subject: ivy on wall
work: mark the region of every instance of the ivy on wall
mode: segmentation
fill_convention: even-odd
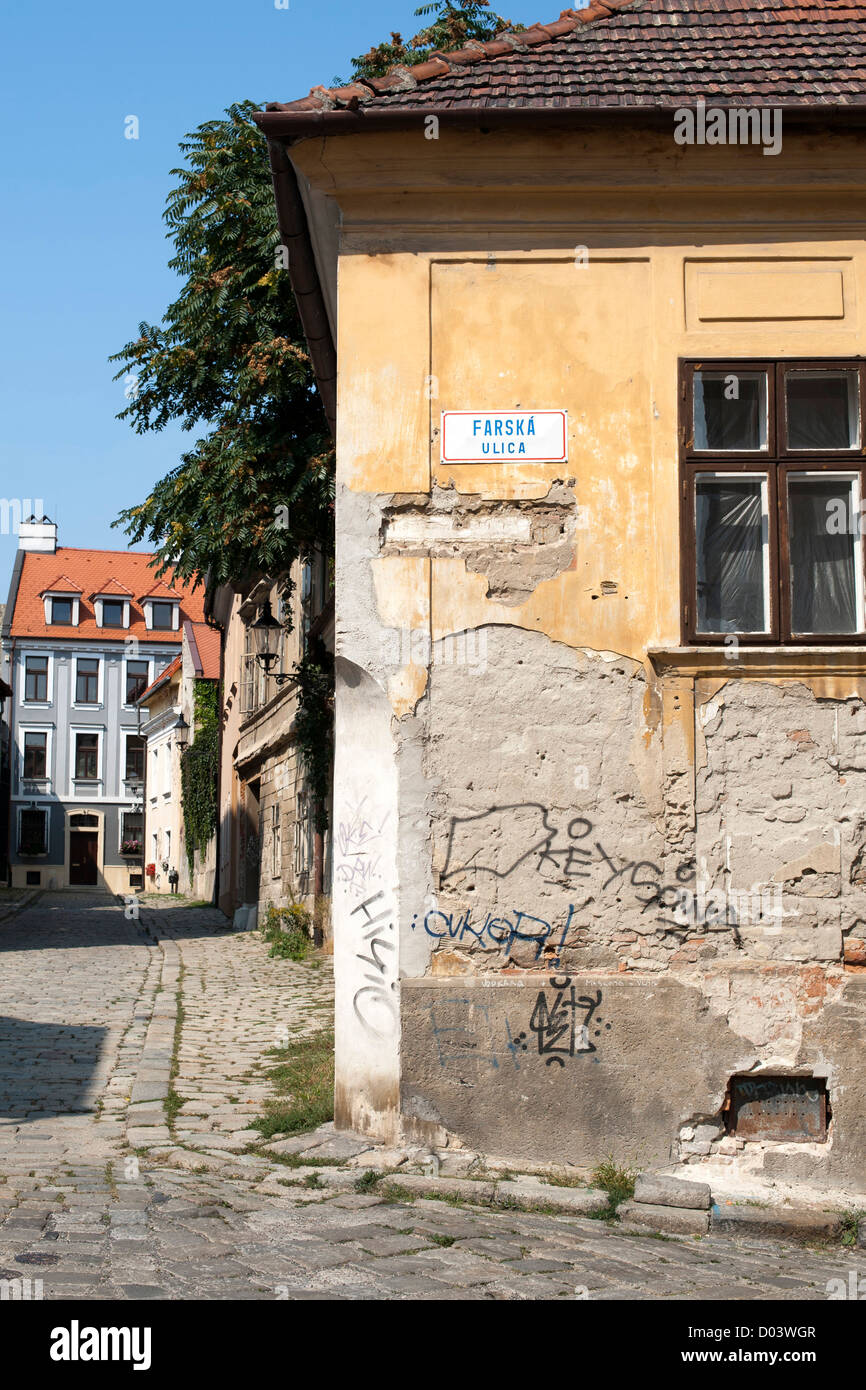
[[[194,721],[196,732],[193,741],[183,754],[181,760],[181,787],[186,849],[189,870],[193,871],[195,850],[204,854],[217,826],[218,804],[219,723],[218,710],[219,684],[213,681],[196,680],[194,691]]]
[[[314,823],[316,831],[323,832],[328,828],[327,806],[330,780],[334,702],[334,683],[333,660],[321,641],[313,640],[305,657],[293,668],[297,684],[298,704],[294,726],[298,749],[314,804]]]

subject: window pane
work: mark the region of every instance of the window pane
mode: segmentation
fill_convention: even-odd
[[[48,663],[47,658],[27,657],[26,661],[25,674],[25,702],[43,702],[47,700],[47,675]]]
[[[122,627],[123,623],[123,606],[122,602],[107,601],[103,600],[102,610],[103,618],[103,626],[108,627]]]
[[[128,735],[126,739],[126,754],[125,779],[141,781],[143,777],[144,755],[144,741],[141,737],[134,735]]]
[[[767,372],[694,372],[694,450],[755,451],[767,448]]]
[[[56,625],[72,625],[72,601],[68,599],[51,599],[52,623]]]
[[[799,634],[843,634],[862,631],[861,585],[862,565],[859,530],[859,480],[807,476],[789,477],[788,498],[792,631]]]
[[[25,733],[24,740],[24,769],[23,774],[25,778],[44,778],[46,774],[47,735],[43,733]]]
[[[77,734],[76,743],[75,775],[77,779],[88,780],[97,780],[98,772],[97,768],[98,752],[98,735],[92,734]]]
[[[98,677],[99,665],[98,660],[81,658],[77,660],[76,683],[76,703],[96,703],[98,699]]]
[[[152,605],[152,625],[154,629],[169,630],[173,628],[173,605],[169,603],[154,602]]]
[[[46,841],[46,811],[39,809],[26,809],[21,812],[18,853],[24,855],[32,855],[45,853],[47,848]]]
[[[818,371],[791,371],[786,374],[786,396],[788,447],[792,449],[829,450],[854,448],[858,447],[860,434],[858,372],[853,370],[836,372]]]
[[[705,475],[696,477],[697,631],[708,633],[761,633],[769,630],[768,575],[768,520],[764,497],[766,481],[763,475],[739,479]]]
[[[143,692],[147,688],[148,662],[129,661],[126,667],[126,704],[132,704]]]

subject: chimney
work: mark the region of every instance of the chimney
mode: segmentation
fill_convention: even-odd
[[[45,515],[38,519],[35,514],[31,514],[27,519],[20,522],[18,528],[19,543],[18,550],[53,553],[57,550],[57,525]]]

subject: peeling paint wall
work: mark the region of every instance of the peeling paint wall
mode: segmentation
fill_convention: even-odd
[[[602,128],[588,134],[455,133],[419,151],[408,133],[304,141],[291,152],[307,178],[340,203],[337,632],[338,651],[334,914],[338,1001],[337,1120],[390,1136],[408,1135],[533,1158],[592,1163],[611,1150],[645,1163],[724,1161],[775,1175],[866,1186],[863,1088],[857,1056],[866,987],[866,755],[862,754],[866,663],[857,652],[681,652],[677,365],[680,357],[841,357],[866,352],[863,137],[791,133],[771,170],[749,150],[678,150],[660,133],[619,143]],[[568,464],[441,464],[440,410],[568,410]],[[725,1132],[730,1077],[759,1072],[825,1078],[833,1117],[824,1143],[750,1145]]]

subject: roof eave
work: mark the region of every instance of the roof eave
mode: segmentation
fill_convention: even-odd
[[[282,146],[315,136],[359,133],[366,130],[387,130],[410,129],[434,115],[441,124],[457,127],[490,127],[498,125],[556,126],[589,123],[600,117],[638,124],[651,119],[653,124],[673,118],[675,112],[689,107],[689,102],[622,105],[515,107],[438,107],[434,105],[369,107],[360,106],[354,109],[284,110],[256,112],[253,119],[270,141]],[[840,120],[859,125],[866,122],[866,101],[853,103],[783,103],[768,101],[762,104],[769,109],[781,111],[789,120],[817,121]],[[712,100],[712,107],[740,109],[741,104]],[[763,105],[751,97],[747,104],[753,107]]]
[[[310,228],[296,173],[288,151],[293,143],[316,136],[357,134],[366,131],[411,129],[430,116],[436,116],[440,123],[456,128],[537,127],[581,126],[601,119],[625,125],[659,125],[671,119],[679,106],[657,104],[636,106],[472,108],[397,107],[256,112],[253,118],[267,138],[280,237],[288,256],[290,277],[321,398],[332,437],[336,437],[337,393],[337,355],[315,258]],[[859,104],[774,105],[789,119],[866,125],[866,102]]]
[[[336,438],[336,403],[337,357],[323,292],[318,273],[308,221],[296,174],[283,143],[284,137],[275,131],[273,136],[259,118],[262,112],[254,116],[268,137],[268,146],[281,243],[286,248],[290,278],[330,432]]]

